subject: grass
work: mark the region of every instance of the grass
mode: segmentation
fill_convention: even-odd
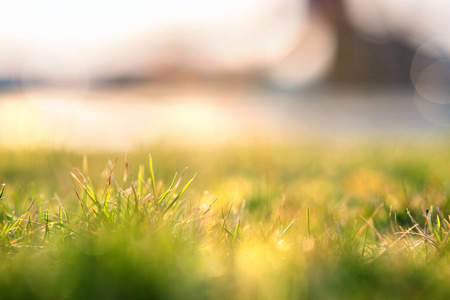
[[[5,183],[0,192],[0,299],[332,299],[400,299],[449,298],[450,290],[447,281],[450,271],[449,252],[450,236],[450,159],[449,144],[434,142],[423,144],[378,143],[377,144],[333,145],[318,144],[234,146],[226,148],[199,148],[161,146],[136,151],[128,155],[113,153],[93,153],[85,156],[63,151],[0,151],[0,180]]]

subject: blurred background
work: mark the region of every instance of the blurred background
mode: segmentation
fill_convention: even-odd
[[[122,150],[164,142],[211,144],[238,142],[317,139],[371,139],[390,137],[403,139],[435,137],[445,133],[450,125],[450,17],[450,2],[442,0],[427,2],[416,0],[248,0],[236,1],[214,0],[183,0],[147,1],[138,0],[92,1],[82,0],[0,1],[0,146],[9,148],[48,147],[76,149],[107,149]]]

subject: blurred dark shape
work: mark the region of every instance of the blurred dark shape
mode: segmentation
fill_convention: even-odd
[[[135,86],[133,85],[144,83],[145,81],[141,76],[133,75],[123,75],[121,76],[109,77],[105,77],[96,81],[92,83],[91,82],[91,87],[101,88],[118,87]]]
[[[18,90],[20,85],[20,84],[19,80],[15,80],[10,78],[1,78],[0,76],[0,93],[5,92],[13,92]]]
[[[331,72],[328,77],[328,82],[338,85],[355,85],[393,87],[412,87],[410,76],[410,69],[416,50],[402,42],[394,39],[394,38],[382,41],[378,40],[371,40],[357,32],[357,30],[351,26],[346,15],[344,8],[343,0],[311,0],[312,9],[313,9],[324,15],[327,20],[332,23],[336,30],[338,41],[336,60]]]

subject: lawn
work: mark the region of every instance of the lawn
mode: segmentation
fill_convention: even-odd
[[[419,142],[387,140],[378,142],[299,142],[244,144],[218,147],[161,144],[124,153],[91,152],[86,154],[64,151],[0,149],[0,184],[5,183],[0,201],[0,299],[428,299],[449,299],[450,173],[450,146],[444,138]]]

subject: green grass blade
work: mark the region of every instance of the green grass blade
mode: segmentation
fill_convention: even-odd
[[[237,239],[238,233],[240,225],[240,220],[238,220],[238,221],[235,228],[232,239],[232,240],[234,243]]]
[[[169,187],[166,192],[163,193],[160,197],[159,202],[158,200],[158,205],[160,205],[164,200],[167,195],[171,192],[177,176],[177,172],[176,172],[172,181]]]
[[[440,244],[442,243],[442,238],[437,229],[434,225],[433,227],[430,218],[431,220],[431,218],[427,216],[426,219],[427,224],[430,229],[431,229],[432,233],[433,234],[435,238],[437,243]]]
[[[222,212],[222,216],[223,220],[220,227],[219,232],[219,240],[221,240],[223,232],[225,231],[229,233],[226,227],[226,221],[231,212],[233,205],[233,201],[230,205],[230,207],[227,214],[225,215],[223,215],[223,210]]]
[[[142,184],[144,180],[144,171],[145,173],[144,166],[142,165],[139,166],[138,179],[138,188],[137,192],[139,196],[141,196],[143,195],[142,190]]]
[[[0,199],[4,198],[3,197],[3,194],[5,189],[5,185],[3,182],[2,187],[0,190]]]
[[[167,198],[167,202],[169,202],[171,200],[179,186],[184,175],[187,169],[186,167],[183,172],[181,174],[178,180],[173,188],[171,193],[168,199]]]
[[[197,172],[188,182],[181,191],[175,198],[167,207],[164,211],[165,214],[178,200],[184,193],[193,181],[197,175]]]
[[[154,172],[152,158],[152,157],[149,153],[149,165],[151,181],[153,193],[153,196],[156,197],[156,186]]]

